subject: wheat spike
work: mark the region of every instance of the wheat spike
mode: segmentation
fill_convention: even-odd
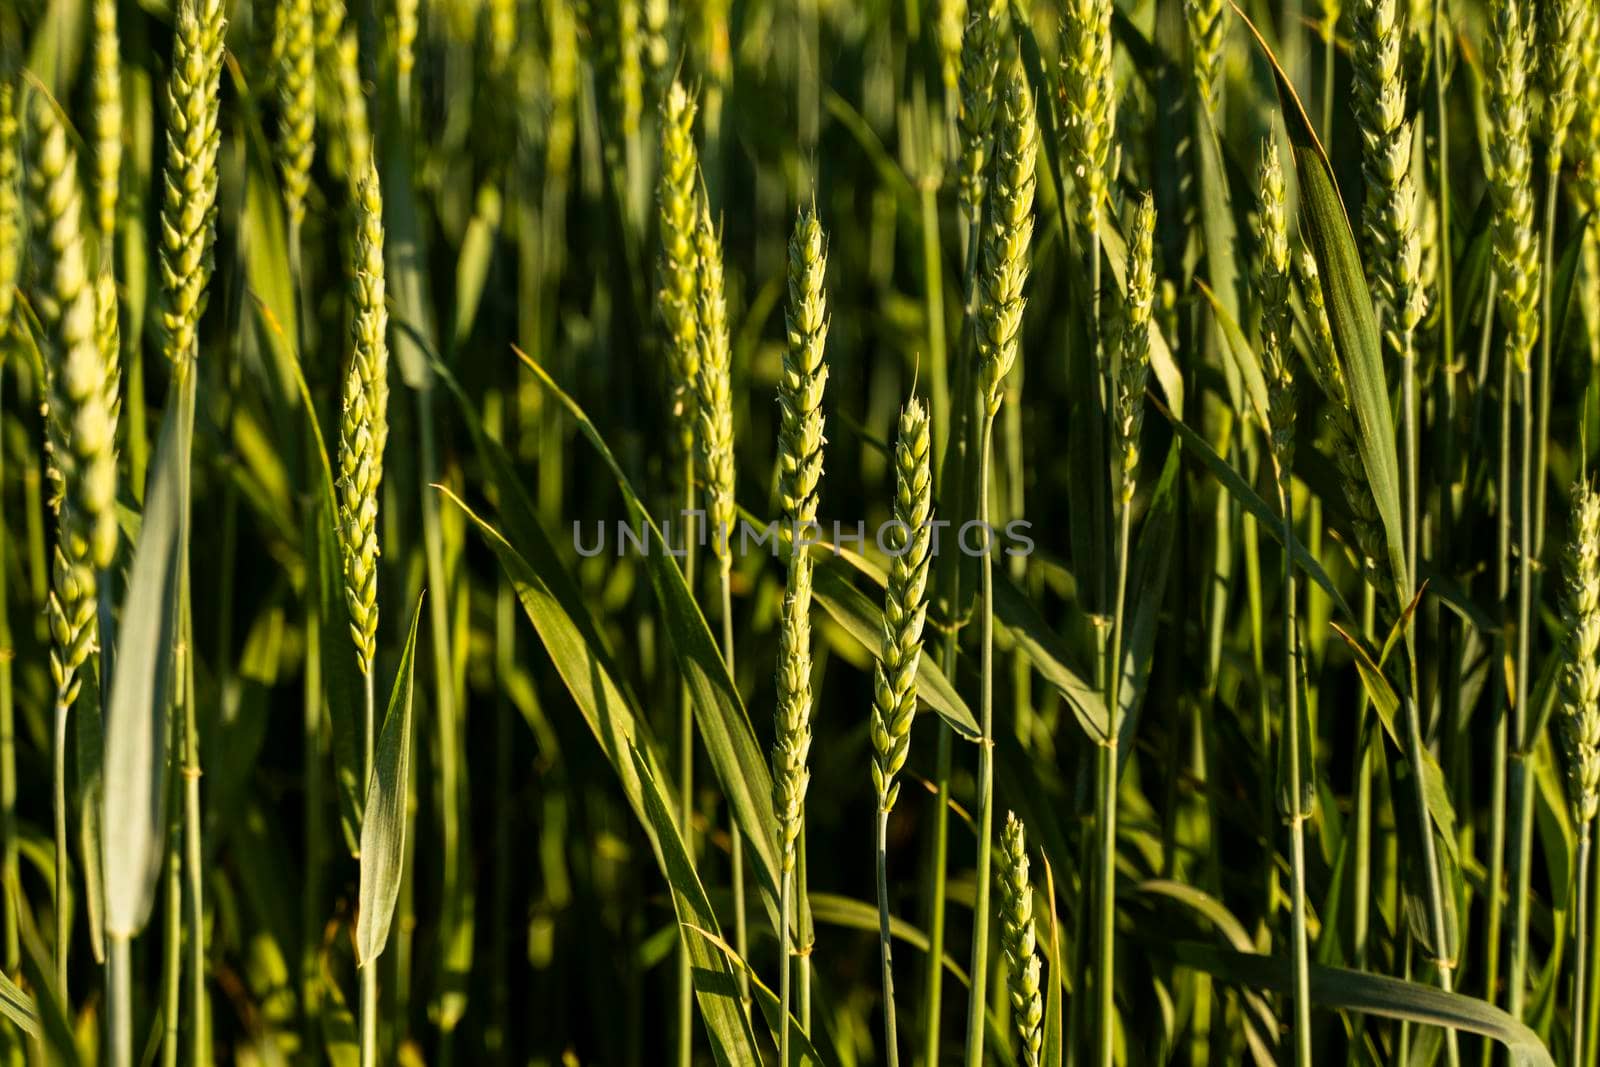
[[[1267,382],[1271,446],[1282,486],[1286,489],[1293,462],[1295,405],[1293,376],[1289,358],[1289,263],[1285,183],[1275,140],[1269,137],[1264,140],[1258,174],[1258,203],[1261,255],[1256,277],[1256,288],[1262,315],[1262,360]]]
[[[311,165],[315,149],[316,94],[315,65],[315,24],[311,0],[278,0],[275,9],[275,53],[278,59],[276,86],[279,110],[279,134],[278,155],[287,213],[291,227],[297,227],[303,220]]]
[[[917,706],[916,678],[922,651],[922,634],[927,608],[926,585],[931,558],[932,479],[928,412],[920,400],[914,398],[901,411],[894,457],[896,489],[888,548],[891,559],[884,606],[881,641],[875,672],[873,713],[870,732],[874,751],[872,774],[881,812],[893,810],[900,784],[894,780],[907,759],[911,729]]]
[[[1121,500],[1124,508],[1132,501],[1139,455],[1139,440],[1144,411],[1144,399],[1149,370],[1151,318],[1154,298],[1153,240],[1155,213],[1152,196],[1147,192],[1140,200],[1135,215],[1129,247],[1129,264],[1125,313],[1121,342],[1114,428],[1121,462]]]
[[[968,16],[968,6],[965,0],[939,0],[938,15],[938,39],[941,75],[947,100],[958,101],[956,94],[959,88],[964,41],[964,30]]]
[[[1042,1042],[1043,1001],[1041,990],[1041,962],[1036,950],[1032,892],[1024,825],[1014,812],[1008,812],[1001,837],[998,869],[1000,886],[1001,941],[1014,1024],[1021,1039],[1022,1061],[1027,1067],[1038,1067]]]
[[[695,402],[693,395],[700,362],[698,319],[697,190],[698,159],[693,137],[696,101],[679,81],[674,80],[663,97],[660,109],[660,171],[657,186],[661,249],[658,259],[658,308],[665,328],[672,390],[672,418],[683,454],[692,456],[695,438]]]
[[[970,225],[976,228],[980,224],[993,147],[1003,21],[1007,10],[1004,0],[982,0],[968,17],[960,48],[958,79],[960,107],[958,117],[961,147],[959,178],[960,203]]]
[[[1566,632],[1561,680],[1562,705],[1561,716],[1568,754],[1568,788],[1574,811],[1580,821],[1588,823],[1600,808],[1600,497],[1585,480],[1573,487],[1572,503],[1571,542],[1568,548],[1562,594],[1562,617]]]
[[[1003,380],[1016,361],[1022,315],[1026,302],[1022,292],[1029,272],[1030,246],[1034,225],[1033,206],[1038,132],[1033,97],[1019,62],[1009,68],[998,131],[992,203],[983,236],[977,339],[981,394],[991,417],[1000,409]]]
[[[826,238],[813,208],[799,214],[788,247],[788,305],[784,314],[787,340],[778,395],[780,410],[779,453],[779,492],[785,515],[799,537],[804,527],[815,521],[818,503],[817,486],[822,472],[824,429],[821,401],[829,372],[823,358],[828,330],[826,295],[823,286],[826,263]]]
[[[1358,0],[1354,13],[1355,29],[1354,66],[1355,109],[1363,142],[1363,227],[1371,248],[1371,274],[1388,341],[1394,350],[1403,351],[1426,307],[1419,277],[1418,203],[1411,173],[1412,126],[1406,115],[1406,98],[1402,67],[1404,35],[1400,25],[1397,0]]]
[[[33,299],[44,333],[48,466],[58,526],[49,603],[52,672],[60,705],[71,706],[78,692],[77,672],[95,646],[96,572],[111,566],[116,549],[114,419],[107,405],[105,364],[95,334],[95,298],[88,268],[76,154],[52,105],[41,95],[35,95],[30,113],[30,148],[27,178],[31,260],[34,272]]]
[[[1111,0],[1066,0],[1061,26],[1061,60],[1062,78],[1060,98],[1063,118],[1063,165],[1072,178],[1075,195],[1073,207],[1080,230],[1087,235],[1095,232],[1101,207],[1106,199],[1109,179],[1108,164],[1115,137],[1112,71]]]
[[[730,370],[731,357],[720,232],[712,223],[709,204],[703,186],[700,193],[696,237],[699,270],[698,331],[700,342],[700,367],[696,382],[698,405],[698,448],[706,496],[706,511],[712,533],[714,553],[724,571],[731,566],[729,540],[733,526],[735,481]]]
[[[362,365],[362,377],[369,387],[374,445],[374,487],[381,484],[388,429],[387,415],[389,403],[386,287],[382,193],[375,166],[369,158],[368,168],[358,187],[356,203],[357,225],[354,246],[353,284],[354,288],[352,335],[355,360]]]
[[[1191,54],[1192,72],[1197,91],[1205,108],[1214,114],[1217,108],[1223,53],[1227,27],[1227,5],[1221,0],[1183,0]]]
[[[205,307],[207,287],[212,269],[216,213],[219,91],[225,22],[221,0],[185,0],[180,4],[169,85],[168,150],[162,211],[160,259],[164,299],[161,318],[167,333],[167,357],[176,364],[196,358],[198,323]]]
[[[1490,123],[1487,171],[1494,205],[1493,244],[1501,314],[1506,323],[1508,352],[1518,372],[1525,371],[1539,332],[1539,253],[1534,229],[1528,102],[1527,49],[1524,21],[1516,0],[1495,0],[1490,38],[1490,108],[1495,121]]]
[[[1577,82],[1583,61],[1580,53],[1594,29],[1593,0],[1545,0],[1538,9],[1540,61],[1539,66],[1540,83],[1544,91],[1544,105],[1541,115],[1549,168],[1553,174],[1560,170],[1568,131],[1577,107]]]
[[[119,43],[115,0],[94,0],[92,11],[93,33],[92,112],[95,209],[102,270],[106,269],[112,260],[114,235],[120,187],[123,116]]]

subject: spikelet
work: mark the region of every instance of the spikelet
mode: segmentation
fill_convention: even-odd
[[[799,214],[788,247],[788,305],[785,312],[786,344],[778,394],[780,409],[779,450],[779,492],[784,514],[799,538],[806,526],[815,522],[818,503],[817,488],[823,465],[824,426],[821,401],[828,375],[824,354],[829,323],[823,282],[826,268],[826,238],[813,208]]]
[[[1358,0],[1354,13],[1355,109],[1363,141],[1363,173],[1364,179],[1363,226],[1371,251],[1371,274],[1387,340],[1395,351],[1403,350],[1425,309],[1419,275],[1418,204],[1411,172],[1412,126],[1406,115],[1406,97],[1402,66],[1404,37],[1396,0]]]
[[[1117,384],[1115,423],[1116,440],[1121,463],[1121,500],[1124,508],[1132,501],[1139,455],[1139,441],[1144,411],[1144,400],[1150,362],[1150,336],[1154,289],[1153,243],[1155,212],[1151,195],[1147,192],[1140,200],[1135,216],[1129,248],[1129,269]]]
[[[1552,173],[1560,171],[1568,128],[1573,119],[1577,103],[1576,83],[1580,72],[1582,43],[1594,30],[1593,0],[1546,0],[1538,8],[1540,62],[1539,74],[1545,100],[1541,115],[1549,168]]]
[[[221,0],[180,0],[169,85],[169,124],[164,197],[162,205],[160,256],[164,298],[162,322],[167,334],[167,358],[181,364],[196,358],[198,323],[206,304],[206,290],[212,269],[218,175],[217,171],[219,92],[225,22]]]
[[[961,147],[959,182],[960,203],[970,225],[976,228],[980,224],[994,142],[998,79],[1005,8],[1004,0],[980,0],[979,5],[969,14],[961,43],[958,78],[960,102],[958,119]]]
[[[92,112],[95,209],[102,271],[107,269],[112,261],[112,251],[120,186],[123,116],[116,0],[94,0],[92,11],[93,29]]]
[[[874,752],[872,774],[880,811],[891,812],[898,796],[899,783],[894,780],[906,762],[912,725],[917,706],[917,675],[922,649],[922,634],[927,608],[926,585],[931,558],[932,483],[928,413],[920,400],[913,398],[900,414],[895,454],[896,492],[887,548],[891,559],[884,606],[881,642],[876,665],[871,733]]]
[[[277,59],[276,82],[279,116],[278,156],[287,215],[292,228],[303,222],[310,170],[315,148],[316,88],[315,71],[315,24],[311,0],[278,0],[274,8],[275,26],[274,53]]]
[[[1337,357],[1315,259],[1309,250],[1302,247],[1297,262],[1308,319],[1313,327],[1306,362],[1317,385],[1328,400],[1326,419],[1332,435],[1332,456],[1350,512],[1362,576],[1373,585],[1381,601],[1389,608],[1396,607],[1393,588],[1388,577],[1388,569],[1378,563],[1386,558],[1385,535],[1361,457],[1355,421],[1347,389]]]
[[[1578,820],[1588,823],[1600,808],[1600,498],[1585,480],[1574,485],[1572,508],[1572,541],[1568,548],[1561,610],[1566,631],[1565,658],[1562,673],[1562,721],[1569,757],[1568,783],[1570,798]]]
[[[1073,207],[1080,230],[1086,235],[1094,233],[1110,177],[1107,170],[1115,137],[1114,126],[1115,112],[1112,76],[1111,0],[1066,0],[1061,27],[1061,56],[1064,165],[1072,177],[1075,194]]]
[[[21,205],[18,182],[20,146],[19,125],[16,110],[18,102],[17,85],[10,72],[0,65],[0,343],[7,338],[11,323],[21,259],[22,228],[21,223]]]
[[[48,464],[59,535],[53,558],[49,619],[53,642],[51,665],[59,702],[70,707],[78,693],[77,672],[95,645],[96,572],[111,566],[116,550],[114,420],[106,402],[106,369],[95,335],[95,300],[88,267],[76,157],[54,108],[42,95],[35,95],[30,113],[30,148],[27,181],[34,305],[44,332],[46,419]]]
[[[1525,371],[1539,332],[1539,255],[1534,229],[1528,103],[1527,49],[1523,18],[1516,0],[1494,0],[1492,26],[1489,37],[1490,113],[1489,149],[1486,168],[1494,206],[1493,243],[1501,313],[1505,321],[1509,354],[1517,371]]]
[[[1262,358],[1268,389],[1268,417],[1271,433],[1271,447],[1282,487],[1286,490],[1293,462],[1295,403],[1292,370],[1289,361],[1289,259],[1284,180],[1275,140],[1264,138],[1258,175],[1261,258],[1256,277],[1256,290],[1262,314]]]
[[[947,100],[954,100],[959,86],[964,39],[964,29],[968,14],[966,0],[939,0],[938,17],[938,40],[942,78]]]
[[[1214,115],[1217,110],[1224,45],[1228,23],[1226,3],[1221,0],[1183,0],[1191,52],[1192,72],[1197,92],[1205,108]]]
[[[981,392],[989,417],[993,417],[1002,402],[1002,382],[1016,360],[1022,316],[1026,302],[1022,293],[1029,271],[1030,244],[1034,226],[1033,206],[1038,132],[1033,97],[1020,63],[1013,63],[1008,73],[999,123],[991,205],[983,236],[977,341]]]
[[[731,354],[726,305],[721,236],[712,223],[709,204],[703,186],[700,193],[696,237],[699,277],[698,308],[699,312],[700,368],[696,381],[698,405],[698,445],[713,551],[724,571],[731,566],[729,543],[733,523],[735,480],[730,375]]]
[[[698,314],[697,206],[696,179],[699,165],[692,132],[696,110],[695,98],[675,79],[664,94],[660,108],[660,168],[657,187],[661,248],[658,264],[658,308],[665,328],[672,390],[672,419],[683,454],[692,457],[695,437],[695,404],[693,392],[699,369]]]
[[[642,113],[644,80],[641,59],[640,15],[637,0],[583,0],[582,7],[593,48],[597,86],[603,86],[606,94],[605,118],[608,134],[615,134],[607,146],[609,150],[617,150],[617,141],[637,134]]]
[[[368,384],[373,440],[374,489],[381,484],[388,428],[387,412],[389,403],[386,287],[382,193],[374,163],[369,157],[365,174],[357,190],[353,274],[353,303],[355,312],[352,327],[354,358],[361,366],[361,379]]]
[[[1000,884],[1001,941],[1014,1024],[1021,1039],[1022,1063],[1027,1067],[1038,1067],[1042,1040],[1043,1004],[1041,990],[1040,959],[1036,951],[1032,893],[1024,825],[1013,812],[1008,812],[1001,837],[998,869]]]
[[[671,6],[668,0],[644,0],[643,13],[643,41],[642,50],[648,83],[653,94],[659,95],[666,80],[671,74],[671,47],[669,37],[671,17]],[[514,5],[507,0],[498,0],[510,9]]]

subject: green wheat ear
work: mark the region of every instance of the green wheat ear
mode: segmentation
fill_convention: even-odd
[[[1217,111],[1224,45],[1228,23],[1226,3],[1222,0],[1183,0],[1191,55],[1192,74],[1197,91],[1205,108],[1212,113]]]
[[[959,171],[960,203],[970,225],[976,227],[981,219],[993,147],[1002,28],[1006,11],[1004,0],[982,0],[968,17],[960,47],[958,72],[959,102],[958,125],[960,133],[961,155]]]
[[[673,80],[663,96],[660,108],[660,168],[657,191],[660,231],[657,306],[665,330],[672,391],[672,419],[683,455],[692,455],[695,438],[695,401],[693,396],[700,363],[698,306],[697,195],[698,156],[692,135],[697,106],[694,98],[680,81]]]
[[[990,417],[998,411],[1002,396],[1002,382],[1016,361],[1022,317],[1026,301],[1022,294],[1030,268],[1030,247],[1034,224],[1035,163],[1038,144],[1038,131],[1033,96],[1020,63],[1013,63],[1008,73],[998,131],[991,206],[983,233],[982,257],[977,334],[981,394]]]
[[[1564,664],[1561,675],[1562,709],[1561,720],[1569,756],[1568,787],[1573,810],[1580,821],[1588,823],[1600,809],[1600,497],[1585,480],[1573,486],[1571,541],[1567,551],[1562,600],[1562,617],[1566,632]]]
[[[116,0],[94,0],[92,11],[93,31],[93,66],[91,83],[95,211],[100,247],[99,253],[102,272],[109,269],[113,256],[113,242],[120,189],[120,172],[122,157],[123,110],[121,91],[121,71],[116,6]]]
[[[296,227],[303,221],[312,160],[315,149],[316,83],[315,23],[311,0],[279,0],[275,7],[275,31],[274,52],[278,60],[276,78],[279,115],[279,162],[287,213],[291,227]]]
[[[731,566],[729,542],[734,516],[735,483],[730,365],[731,356],[720,233],[712,222],[709,204],[702,185],[696,229],[696,242],[699,267],[698,332],[700,343],[700,367],[696,382],[698,405],[698,441],[702,477],[705,483],[707,515],[713,537],[713,550],[724,572]]]
[[[167,356],[173,363],[184,363],[197,357],[198,322],[205,308],[207,288],[212,270],[218,176],[217,160],[220,138],[218,123],[220,82],[226,22],[220,0],[181,0],[170,75],[168,143],[162,206],[160,260],[164,302],[161,315],[167,335]]]
[[[1508,351],[1518,372],[1525,371],[1539,332],[1539,253],[1533,225],[1534,206],[1531,185],[1531,153],[1528,108],[1529,84],[1524,20],[1516,0],[1495,0],[1490,38],[1490,112],[1494,120],[1490,123],[1487,171],[1494,206],[1493,243],[1501,313],[1506,323]]]
[[[1286,211],[1286,188],[1276,143],[1270,136],[1263,141],[1258,177],[1258,213],[1261,257],[1256,276],[1256,289],[1261,310],[1262,360],[1267,382],[1271,448],[1279,469],[1280,479],[1286,489],[1293,462],[1295,409],[1293,374],[1289,359],[1291,316],[1289,306],[1290,272]]]
[[[1120,497],[1124,507],[1133,500],[1139,453],[1139,441],[1144,411],[1144,400],[1150,364],[1150,337],[1154,292],[1153,240],[1155,216],[1152,196],[1147,192],[1140,200],[1134,219],[1129,247],[1129,268],[1118,374],[1114,430],[1120,458],[1122,483]]]
[[[106,364],[97,338],[94,287],[89,275],[76,156],[52,104],[41,94],[34,95],[29,117],[30,146],[27,182],[31,261],[34,270],[33,301],[44,335],[47,452],[58,529],[49,602],[53,675],[60,704],[71,706],[78,690],[77,674],[95,643],[96,572],[110,567],[117,547],[114,415],[108,404]]]
[[[1060,101],[1062,105],[1064,164],[1072,177],[1075,196],[1073,207],[1080,230],[1085,234],[1095,233],[1100,209],[1106,199],[1109,179],[1108,168],[1114,137],[1115,106],[1112,73],[1111,0],[1067,0],[1061,24],[1061,82]]]
[[[1000,896],[1001,941],[1014,1024],[1021,1039],[1022,1061],[1028,1067],[1038,1067],[1042,1041],[1043,1000],[1041,990],[1041,962],[1036,950],[1033,910],[1033,900],[1024,825],[1014,812],[1008,812],[1001,837],[998,867]]]
[[[922,653],[922,635],[927,609],[926,586],[931,558],[932,479],[928,412],[920,400],[913,398],[900,413],[894,458],[896,485],[892,523],[888,532],[890,563],[879,652],[875,670],[874,698],[870,733],[874,752],[872,774],[881,812],[893,810],[900,784],[894,780],[906,761],[917,702],[916,677]]]

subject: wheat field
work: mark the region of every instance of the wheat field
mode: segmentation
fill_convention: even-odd
[[[0,0],[0,1065],[813,1065],[1594,1067],[1600,1060],[1595,822],[1600,795],[1600,229],[1600,8],[1571,0]]]

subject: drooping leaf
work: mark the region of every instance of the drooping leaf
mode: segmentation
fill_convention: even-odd
[[[424,595],[419,595],[383,722],[374,751],[371,778],[367,785],[360,837],[361,844],[356,939],[357,966],[372,966],[385,947],[404,869],[407,794],[412,736],[415,647]]]

